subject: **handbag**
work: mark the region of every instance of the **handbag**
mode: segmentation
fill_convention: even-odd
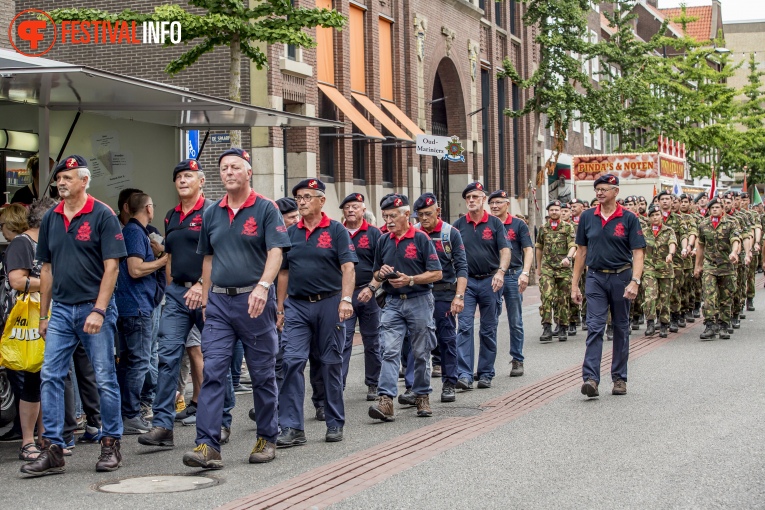
[[[12,370],[17,371],[39,372],[42,367],[44,356],[45,342],[39,333],[40,303],[39,293],[25,293],[17,297],[16,302],[11,311],[6,322],[0,342],[0,357],[2,365]]]

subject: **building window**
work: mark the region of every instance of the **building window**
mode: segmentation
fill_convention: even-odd
[[[572,115],[572,127],[574,131],[578,133],[581,132],[581,127],[580,112],[577,110],[575,110]]]
[[[394,177],[395,153],[396,148],[394,142],[391,141],[382,143],[382,175],[383,187],[393,187]],[[389,131],[383,127],[382,134],[387,137],[392,135]]]
[[[490,130],[489,126],[490,120],[490,90],[491,86],[490,73],[488,69],[481,69],[481,76],[482,126],[483,158],[483,175],[481,180],[484,184],[488,184],[487,179],[489,174],[490,162]]]
[[[495,17],[494,21],[497,26],[504,28],[505,24],[504,23],[504,18],[503,14],[504,6],[504,0],[494,0],[495,8]]]
[[[291,60],[296,61],[297,59],[297,47],[296,45],[288,44],[286,54],[288,59]],[[290,0],[291,5],[294,9],[294,0]]]
[[[519,195],[520,183],[520,125],[519,118],[515,117],[513,119],[513,175],[514,193],[516,197]],[[513,82],[512,87],[512,109],[518,112],[521,108],[520,90],[517,84]]]
[[[351,81],[351,88],[353,91],[366,94],[365,69],[365,22],[364,20],[365,10],[350,4],[349,15],[350,41],[350,59]]]
[[[596,150],[601,150],[601,130],[598,128],[593,131],[593,148]]]
[[[499,159],[499,185],[500,189],[505,189],[506,158],[505,149],[505,134],[506,116],[504,112],[506,105],[505,78],[501,78],[497,80],[497,100],[498,122],[498,137]]]
[[[478,4],[479,8],[485,11],[485,0],[478,0]]]
[[[393,85],[393,69],[392,46],[392,23],[388,20],[383,18],[379,18],[379,64],[380,86],[380,98],[391,102],[394,100]]]
[[[508,14],[509,18],[509,29],[511,34],[517,35],[516,16],[516,0],[509,0],[509,10]]]
[[[585,147],[591,147],[591,136],[590,127],[588,122],[583,122],[583,124],[584,144]]]
[[[329,127],[319,128],[319,170],[322,179],[332,182],[335,176],[335,159],[336,129]],[[337,120],[337,112],[335,106],[329,98],[319,90],[319,117],[324,119],[333,120]]]
[[[321,82],[334,85],[335,81],[334,76],[334,60],[333,37],[333,28],[328,28],[316,27],[316,39],[317,45],[316,49],[317,59],[317,79]],[[316,8],[332,9],[332,0],[316,0]]]
[[[595,57],[590,60],[591,64],[592,79],[597,82],[600,78],[599,74],[600,70],[599,63],[599,57]],[[591,44],[598,44],[598,33],[591,29],[590,40]]]
[[[366,184],[366,152],[367,138],[360,136],[355,136],[352,142],[353,170],[353,174],[354,184]],[[363,134],[354,123],[353,126],[352,132],[359,135],[363,135]]]

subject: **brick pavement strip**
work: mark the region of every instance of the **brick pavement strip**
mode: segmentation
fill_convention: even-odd
[[[381,444],[312,470],[271,487],[233,501],[223,506],[225,510],[280,508],[323,508],[360,492],[394,475],[421,463],[444,451],[491,431],[575,389],[581,386],[581,365],[575,365],[538,382],[482,403],[483,414],[469,418],[449,418],[413,431]],[[681,335],[702,325],[700,321],[676,334],[670,334],[667,339],[639,337],[631,341],[629,356],[633,359],[651,352]],[[611,351],[603,354],[602,369],[607,375],[610,371]],[[539,297],[532,292],[524,304],[533,304]],[[758,278],[757,286],[761,287],[764,279]]]

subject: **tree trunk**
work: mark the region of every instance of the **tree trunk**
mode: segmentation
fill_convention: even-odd
[[[527,215],[529,220],[529,229],[535,243],[536,242],[537,210],[538,197],[536,193],[537,189],[536,187],[537,177],[543,166],[537,165],[537,161],[541,161],[539,150],[538,134],[541,123],[541,113],[535,110],[534,117],[532,140],[532,147],[531,162],[530,166],[532,170],[529,174],[527,201],[528,207]],[[537,285],[536,272],[532,269],[529,276],[529,285]],[[538,261],[531,265],[535,268]]]
[[[229,95],[229,99],[237,102],[241,102],[241,51],[239,35],[234,33],[230,41],[230,72]],[[231,147],[242,148],[242,136],[241,131],[237,130],[230,131]]]

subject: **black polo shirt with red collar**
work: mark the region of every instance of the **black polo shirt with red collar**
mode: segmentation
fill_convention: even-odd
[[[362,223],[358,230],[351,234],[349,230],[350,237],[355,249],[358,262],[355,269],[356,287],[369,284],[373,277],[373,270],[375,254],[378,241],[383,234],[377,227],[368,224],[367,220],[362,220]]]
[[[36,257],[39,262],[51,264],[53,280],[52,297],[54,301],[70,305],[97,300],[104,273],[104,261],[108,259],[119,259],[127,256],[122,230],[118,218],[110,207],[88,195],[86,202],[82,209],[76,213],[70,222],[64,214],[64,202],[46,212],[40,227]]]
[[[261,279],[269,251],[274,248],[290,249],[290,243],[282,217],[276,204],[272,201],[252,191],[249,196],[235,214],[228,204],[228,194],[204,211],[197,253],[203,255],[213,255],[211,282],[220,287],[246,287],[256,285]]]
[[[509,214],[503,223],[506,231],[506,239],[511,249],[511,260],[510,269],[516,271],[523,267],[523,249],[529,247],[533,248],[534,245],[531,239],[530,232],[525,222]]]
[[[456,220],[453,226],[460,231],[466,251],[468,266],[468,272],[470,276],[487,274],[497,270],[500,263],[500,250],[504,248],[510,248],[506,239],[506,230],[501,220],[485,211],[483,216],[477,223],[473,222],[468,214]]]
[[[282,269],[289,269],[288,296],[311,296],[339,291],[342,289],[342,265],[349,262],[358,263],[354,245],[346,228],[340,222],[330,219],[324,212],[319,223],[313,230],[309,230],[302,219],[296,224],[288,228],[288,236],[293,246],[282,262]]]
[[[378,271],[383,265],[389,265],[396,271],[409,276],[415,276],[428,271],[437,271],[442,270],[438,255],[430,238],[427,234],[410,225],[408,230],[399,239],[392,232],[380,237],[374,265],[374,271]],[[411,286],[406,286],[398,289],[386,282],[382,285],[386,292],[393,295],[410,294],[422,294],[432,289],[432,284],[418,284]]]
[[[579,225],[576,236],[576,245],[587,246],[586,266],[594,270],[615,270],[632,263],[632,249],[645,249],[646,243],[638,217],[634,214],[625,214],[625,210],[621,205],[617,205],[613,214],[606,220],[601,214],[601,208],[599,203],[594,209],[588,209],[581,214]]]
[[[171,276],[173,280],[180,282],[197,282],[202,274],[202,266],[204,255],[198,254],[197,249],[202,228],[204,211],[214,203],[200,196],[194,206],[187,214],[183,213],[181,204],[170,210],[165,217],[165,252],[173,256],[171,263]]]

